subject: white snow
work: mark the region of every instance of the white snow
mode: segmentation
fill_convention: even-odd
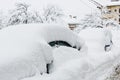
[[[52,74],[47,77],[47,79],[41,78],[44,80],[76,80],[104,80],[108,74],[111,70],[111,67],[113,67],[114,58],[115,60],[119,54],[119,50],[117,46],[114,45],[112,49],[108,52],[105,52],[103,48],[105,44],[107,44],[110,42],[106,42],[104,41],[108,35],[109,39],[106,41],[110,41],[108,40],[112,39],[111,31],[108,30],[110,29],[97,29],[91,28],[93,29],[85,29],[82,33],[82,30],[79,35],[86,41],[86,45],[88,46],[88,53],[83,56],[80,54],[78,55],[74,53],[77,53],[73,50],[63,48],[63,49],[60,48],[55,50],[56,54],[55,52],[54,55],[55,61],[58,61],[58,63],[54,63],[55,66],[57,67]],[[114,37],[113,39],[113,45],[114,43]],[[112,35],[115,37],[116,34]],[[56,51],[57,50],[59,51]],[[58,65],[60,66],[57,66]]]
[[[12,26],[5,28],[0,31],[0,79],[3,80],[16,80],[21,79],[25,77],[29,77],[38,74],[42,73],[41,74],[46,72],[46,64],[53,62],[52,49],[48,44],[49,42],[58,40],[65,41],[72,45],[77,47],[77,49],[81,48],[81,51],[84,51],[86,47],[84,44],[84,41],[80,38],[74,33],[68,29],[68,28],[57,25],[51,24],[52,25],[44,24],[28,24],[26,25],[25,25]]]
[[[79,58],[81,59],[75,59],[71,60],[68,62],[64,63],[64,65],[63,65],[59,68],[53,73],[51,75],[49,79],[50,80],[75,80],[73,79],[77,80],[80,80],[85,78],[86,74],[86,73],[91,72],[89,71],[93,68],[92,67],[90,63],[87,59],[83,58]]]
[[[75,80],[73,79],[78,80],[80,80],[85,78],[86,74],[87,73],[91,71],[92,67],[90,63],[88,63],[90,62],[83,58],[79,59],[75,59],[68,61],[70,62],[63,63],[65,64],[60,67],[54,72],[49,75],[43,75],[42,77],[38,76],[31,78],[27,78],[22,80]]]
[[[88,49],[88,55],[90,56],[88,56],[91,61],[89,62],[92,62],[94,64],[94,68],[91,72],[87,74],[85,80],[104,80],[108,77],[109,77],[112,72],[113,72],[112,69],[116,66],[113,66],[117,63],[120,63],[118,62],[119,60],[119,51],[120,53],[119,47],[120,49],[119,42],[120,44],[119,39],[120,41],[119,37],[118,33],[119,35],[119,30],[115,29],[117,30],[113,30],[111,27],[111,32],[109,36],[109,40],[110,39],[112,38],[113,44],[112,49],[108,52],[104,52],[100,50],[99,52],[100,47],[99,49],[97,46],[97,45],[96,43],[97,50],[91,51],[89,53],[89,46]],[[95,32],[94,33],[94,35],[98,35],[99,37],[99,34],[95,34],[96,33],[95,31],[99,31],[96,29],[95,30],[93,29],[94,31],[91,32]],[[86,43],[88,42],[88,43],[92,41],[89,41],[90,39],[89,40],[85,39],[87,40]],[[94,37],[96,37],[96,36],[92,37],[91,35],[92,40]],[[107,29],[108,31],[109,33],[109,29]],[[112,36],[111,38],[111,34],[112,32]],[[92,48],[94,47],[96,46],[92,46]],[[90,32],[89,30],[88,32]],[[109,41],[108,39],[107,41]],[[95,40],[94,42],[96,42]],[[99,44],[101,44],[100,42]],[[92,59],[94,60],[91,60]]]
[[[81,31],[78,36],[67,28],[58,25],[36,24],[29,24],[27,25],[11,26],[0,31],[0,50],[0,79],[5,80],[20,80],[18,79],[27,80],[78,80],[104,80],[105,78],[110,76],[114,67],[118,62],[119,58],[119,54],[120,50],[119,51],[120,45],[119,47],[120,41],[119,43],[120,38],[118,34],[120,33],[120,31],[118,30],[111,30],[107,28],[89,28]],[[65,41],[67,42],[71,45],[77,47],[77,49],[71,48],[69,47],[63,46],[56,48],[52,48],[47,44],[50,42],[55,41],[57,40]],[[50,67],[50,74],[46,74],[40,75],[40,73],[45,73],[46,71],[46,64],[51,63],[52,60],[54,60],[51,66]],[[112,47],[107,51],[103,50],[105,45],[111,45]],[[78,49],[80,48],[82,49],[80,51],[76,50]],[[111,44],[111,39],[113,42],[113,44]],[[79,38],[79,36],[83,38],[83,39]],[[29,78],[24,78],[27,77]]]
[[[68,47],[61,47],[54,49],[53,54],[54,59],[55,59],[53,64],[52,66],[52,70],[53,72],[51,74],[42,76],[36,76],[32,78],[28,78],[24,80],[104,80],[111,75],[112,72],[113,74],[113,70],[115,66],[115,65],[119,63],[119,51],[120,53],[119,47],[120,49],[119,43],[120,45],[119,39],[120,41],[119,35],[118,35],[120,31],[118,30],[112,30],[112,35],[113,35],[112,39],[113,41],[113,45],[112,49],[108,52],[105,52],[103,49],[104,44],[105,46],[104,40],[105,38],[103,34],[104,34],[104,30],[102,29],[87,29],[80,33],[84,33],[82,34],[78,34],[81,36],[85,39],[86,43],[86,44],[88,47],[88,53],[83,55],[82,53],[78,52],[78,51]],[[89,44],[92,42],[94,44]],[[105,33],[107,32],[105,29]],[[111,36],[111,32],[110,30],[110,34]],[[78,53],[80,54],[75,54]],[[109,33],[109,30],[108,31]]]
[[[83,30],[79,33],[79,37],[80,36],[85,40],[87,45],[90,49],[87,50],[91,50],[95,51],[96,49],[97,53],[99,51],[105,51],[104,48],[105,45],[111,45],[112,35],[111,31],[109,29],[105,28],[90,28]]]
[[[69,18],[66,20],[68,24],[75,24],[79,25],[80,23],[78,19],[77,18],[73,18],[71,15],[71,18]]]
[[[110,2],[106,3],[106,6],[113,6],[120,5],[120,1],[112,1],[114,2]]]
[[[53,52],[54,61],[51,67],[51,70],[49,71],[54,72],[55,71],[60,67],[66,63],[73,59],[78,59],[85,56],[86,54],[86,52],[81,52],[73,48],[62,46],[61,47],[54,49]]]

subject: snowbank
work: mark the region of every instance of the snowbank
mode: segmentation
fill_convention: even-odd
[[[71,60],[76,59],[80,59],[80,58],[85,56],[86,54],[87,53],[83,53],[73,48],[62,46],[58,48],[55,48],[53,51],[53,53],[54,61],[51,66],[50,71],[51,72],[57,71],[56,70],[67,62],[69,62]]]
[[[73,79],[78,80],[83,80],[85,78],[86,74],[90,72],[92,68],[92,67],[88,60],[86,59],[83,58],[79,59],[74,59],[67,62],[56,70],[56,71],[49,75],[44,75],[40,77],[41,76],[37,76],[30,78],[22,79],[25,80],[75,80]]]
[[[73,79],[78,80],[84,79],[87,73],[91,71],[92,67],[90,63],[87,59],[83,58],[79,59],[74,59],[67,62],[58,69],[53,73],[51,75],[49,79],[50,80],[75,80]]]

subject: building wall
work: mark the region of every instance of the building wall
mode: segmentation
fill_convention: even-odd
[[[74,30],[75,27],[76,29],[76,24],[69,24],[69,28],[72,30]]]
[[[119,23],[120,25],[120,5],[116,5],[114,6],[107,6],[108,12],[107,14],[103,14],[103,17],[109,19],[111,19]]]

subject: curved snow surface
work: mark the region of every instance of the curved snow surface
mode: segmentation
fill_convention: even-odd
[[[32,76],[38,73],[38,74],[46,72],[46,64],[51,63],[52,59],[53,61],[52,51],[51,47],[48,44],[49,42],[57,40],[65,41],[72,45],[72,46],[76,46],[78,49],[81,48],[81,51],[84,51],[84,41],[81,39],[75,34],[67,28],[52,24],[53,25],[41,24],[26,24],[24,25],[12,26],[5,28],[0,31],[0,79],[3,80],[18,80],[25,77]]]
[[[79,59],[85,56],[86,56],[87,52],[84,52],[76,50],[76,49],[64,46],[60,46],[62,47],[56,48],[54,49],[53,52],[54,61],[50,67],[50,72],[52,73],[58,69],[60,67],[71,60],[75,59]]]
[[[52,67],[52,71],[54,71],[50,74],[49,75],[37,76],[30,78],[23,79],[26,80],[104,80],[108,77],[109,77],[112,72],[113,67],[114,69],[114,64],[118,62],[120,58],[119,57],[120,53],[119,46],[120,42],[119,41],[120,39],[118,35],[119,34],[119,30],[118,32],[114,31],[112,31],[113,39],[113,45],[112,49],[108,52],[105,52],[103,49],[104,44],[105,44],[103,40],[104,40],[104,35],[103,35],[104,30],[100,29],[96,29],[90,30],[92,29],[86,29],[85,32],[87,32],[88,33],[80,32],[85,34],[80,34],[80,36],[84,36],[83,37],[87,44],[86,44],[88,47],[88,53],[83,55],[81,54],[75,54],[80,52],[71,48],[65,47],[60,47],[56,49],[55,48],[53,52],[54,61],[54,65]],[[92,46],[91,42],[95,44],[97,44]]]

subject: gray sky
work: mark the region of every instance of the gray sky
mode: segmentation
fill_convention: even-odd
[[[22,1],[27,3],[30,4],[31,4],[31,6],[35,9],[39,10],[44,9],[42,8],[49,4],[57,5],[58,6],[63,9],[63,12],[64,10],[65,14],[70,15],[70,14],[81,17],[82,18],[85,14],[93,12],[95,10],[96,6],[91,3],[87,0],[0,0],[0,9],[5,10],[12,8],[13,8],[14,4],[17,2],[21,1],[22,3]]]

